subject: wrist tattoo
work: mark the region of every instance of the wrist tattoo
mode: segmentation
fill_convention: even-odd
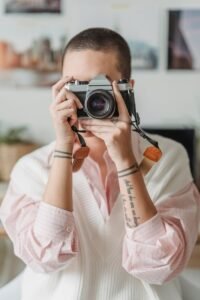
[[[130,180],[126,179],[125,178],[124,183],[126,187],[126,191],[125,194],[120,195],[122,196],[124,211],[125,220],[128,227],[131,228],[138,226],[140,223],[140,216],[137,215],[136,206],[136,198],[133,186]]]
[[[118,174],[118,178],[119,178],[133,174],[139,171],[139,167],[136,161],[132,166],[123,170],[121,170],[117,172]]]
[[[54,158],[61,158],[72,159],[72,153],[58,150],[55,150],[54,153]]]

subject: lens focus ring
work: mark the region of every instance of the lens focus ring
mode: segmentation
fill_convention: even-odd
[[[110,118],[114,114],[116,107],[116,103],[114,98],[110,92],[103,90],[94,90],[87,93],[85,103],[85,111],[90,117],[99,119]]]

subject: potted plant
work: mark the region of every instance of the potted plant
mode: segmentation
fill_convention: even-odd
[[[13,167],[19,158],[28,153],[34,150],[39,147],[39,145],[25,138],[25,132],[27,131],[27,127],[23,126],[24,127],[18,127],[10,128],[6,130],[2,131],[0,131],[0,181],[9,181],[11,171]]]

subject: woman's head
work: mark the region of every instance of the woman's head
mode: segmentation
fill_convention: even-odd
[[[120,78],[125,78],[129,79],[131,74],[131,57],[130,50],[127,43],[123,37],[117,33],[112,30],[105,28],[90,28],[81,32],[76,35],[69,41],[64,50],[62,60],[62,70],[64,75],[69,75],[66,74],[68,65],[66,57],[72,59],[74,52],[77,58],[79,54],[87,53],[88,59],[90,58],[93,59],[95,55],[97,59],[104,66],[101,72],[107,75],[103,70],[107,71],[106,65],[109,64],[111,68],[115,68],[119,74]],[[116,77],[112,79],[117,79]]]

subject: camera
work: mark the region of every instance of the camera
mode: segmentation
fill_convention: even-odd
[[[83,109],[78,109],[77,112],[78,118],[87,118],[89,117],[97,119],[113,118],[119,116],[116,99],[113,91],[112,84],[108,77],[107,78],[105,74],[101,74],[89,81],[83,81],[73,80],[65,84],[65,88],[70,91],[74,93],[79,99],[83,106]],[[150,153],[143,154],[148,158],[153,161],[157,161],[161,158],[162,153],[159,148],[158,142],[150,137],[141,129],[140,124],[140,119],[139,115],[136,111],[135,101],[134,94],[132,87],[127,79],[122,79],[117,82],[119,90],[121,94],[128,111],[129,115],[134,117],[130,124],[134,127],[134,131],[138,132],[142,138],[147,139],[153,146],[159,150],[155,156],[155,148],[152,155],[152,151],[150,148]],[[81,144],[86,144],[83,138],[79,133],[79,141],[81,139]],[[78,132],[76,128],[76,132]]]
[[[83,106],[83,109],[78,109],[77,112],[78,118],[90,117],[92,118],[101,119],[117,117],[119,115],[116,101],[111,82],[104,74],[101,74],[89,81],[81,81],[75,80],[68,82],[65,86],[66,89],[74,93],[79,99]],[[135,105],[134,94],[131,85],[127,79],[120,79],[117,83],[122,96],[130,116],[135,114]]]

